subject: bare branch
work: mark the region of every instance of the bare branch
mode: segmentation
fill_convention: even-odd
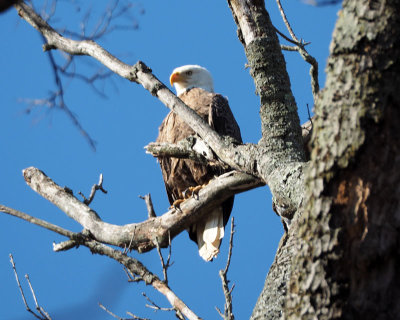
[[[150,154],[155,157],[171,157],[188,159],[193,160],[201,164],[209,164],[210,162],[217,163],[216,159],[210,158],[206,152],[201,154],[195,151],[195,142],[198,138],[192,136],[188,138],[180,141],[176,144],[168,143],[160,143],[152,142],[145,146],[146,153]],[[211,157],[212,157],[212,152],[210,152]]]
[[[107,256],[121,263],[129,273],[131,275],[135,278],[145,282],[147,285],[151,285],[158,291],[164,295],[171,304],[175,310],[178,310],[189,319],[201,319],[193,313],[175,294],[164,281],[160,280],[157,276],[152,273],[139,261],[131,257],[127,256],[122,252],[107,246],[89,238],[86,234],[80,234],[67,231],[69,232],[65,235],[76,241],[76,243],[87,247],[94,253]],[[29,312],[34,313],[27,305],[24,294],[17,275],[14,262],[10,254],[11,261],[17,281],[19,287],[26,307]],[[58,232],[63,229],[59,227],[50,229],[53,231]],[[6,212],[7,207],[1,206],[1,211]],[[47,314],[43,309],[39,307],[40,312],[45,315]],[[37,316],[37,318],[42,319],[51,320],[50,318]],[[35,302],[37,306],[38,306],[36,297]],[[39,224],[44,226],[45,224]]]
[[[67,54],[63,55],[67,62],[63,66],[56,60],[54,54],[49,49],[45,36],[41,33],[44,44],[43,47],[47,54],[49,62],[54,78],[54,82],[56,86],[56,90],[51,91],[48,97],[43,99],[24,99],[28,104],[26,112],[29,113],[34,107],[45,106],[49,107],[50,109],[55,108],[59,109],[65,113],[87,141],[94,151],[96,148],[96,142],[85,129],[77,117],[71,110],[66,101],[62,76],[79,79],[86,83],[99,95],[104,98],[104,93],[96,87],[95,82],[109,78],[114,73],[110,72],[104,72],[102,67],[89,77],[73,70],[71,72],[69,68],[74,66],[73,62],[74,57]],[[72,32],[63,31],[66,33],[75,36],[79,39],[99,39],[112,32],[119,29],[133,29],[137,28],[137,24],[133,24],[123,26],[111,23],[116,19],[128,14],[130,9],[135,5],[129,2],[123,4],[122,6],[120,1],[114,1],[107,9],[104,14],[100,19],[90,35],[86,35],[84,30],[90,15],[90,10],[86,16],[86,20],[81,23],[83,30],[83,34],[79,35]],[[29,9],[29,12],[40,18],[43,26],[47,24],[52,19],[55,14],[56,5],[57,1],[45,2],[41,11],[42,19],[26,4],[22,1],[16,6],[19,11],[22,8]],[[133,17],[130,21],[134,21]]]
[[[179,310],[184,316],[191,320],[199,320],[200,318],[184,304],[168,286],[165,282],[160,280],[157,276],[152,273],[139,261],[131,257],[127,256],[120,251],[93,240],[86,240],[82,239],[82,244],[86,246],[94,253],[107,256],[119,262],[129,271],[137,276],[141,277],[146,284],[154,287],[154,288],[165,296],[175,310]]]
[[[151,320],[148,318],[142,318],[135,315],[130,312],[127,312],[127,314],[131,316],[133,319],[144,320]]]
[[[280,0],[276,0],[278,7],[284,22],[292,38],[295,42],[300,43],[300,42],[294,33],[293,29],[292,29],[288,20],[281,4]]]
[[[105,307],[105,306],[100,303],[98,303],[100,308],[107,312],[110,315],[115,318],[119,320],[127,320],[123,318],[116,315]]]
[[[167,311],[174,311],[174,308],[167,308],[158,306],[158,305],[149,298],[145,292],[142,292],[142,294],[150,304],[151,305],[146,304],[146,307],[156,310]]]
[[[164,282],[168,285],[168,272],[167,274],[168,269],[171,265],[170,266],[171,248],[171,243],[169,243],[169,254],[166,262],[164,262],[164,259],[161,250],[160,246],[157,239],[155,239],[157,251],[160,258],[164,278]]]
[[[158,239],[160,247],[166,247],[172,238],[190,226],[208,212],[209,208],[218,204],[235,194],[263,185],[261,181],[245,174],[232,171],[212,180],[209,184],[200,191],[198,198],[189,198],[180,205],[180,210],[171,209],[160,217],[152,218],[140,223],[136,223],[120,226],[107,223],[101,220],[97,213],[76,198],[68,189],[60,187],[41,171],[32,167],[23,171],[25,180],[32,189],[57,206],[70,217],[81,224],[83,228],[89,232],[91,237],[99,241],[124,248],[134,249],[143,252],[151,250],[155,247],[154,238]],[[24,214],[15,214],[16,211],[0,205],[0,210],[44,227],[73,239],[73,234],[69,231]]]
[[[0,212],[3,212],[22,219],[57,233],[63,235],[67,237],[73,237],[74,233],[68,230],[55,225],[43,220],[34,217],[22,212],[5,206],[0,204]]]
[[[123,318],[118,316],[109,310],[103,305],[100,303],[99,302],[99,307],[101,308],[113,317],[120,320],[131,320],[127,318]],[[144,320],[149,320],[151,319],[139,317],[129,312],[126,313],[131,316],[131,319]]]
[[[107,192],[103,187],[103,176],[101,173],[100,175],[98,184],[93,185],[91,191],[90,195],[88,199],[83,195],[83,193],[79,191],[79,193],[83,198],[84,199],[83,203],[87,205],[89,205],[93,200],[97,190],[101,190],[104,194],[107,194]]]
[[[48,319],[51,320],[50,316],[49,315],[39,304],[34,290],[29,278],[29,275],[27,274],[26,273],[25,277],[29,286],[29,287],[31,291],[32,296],[34,299],[35,304],[36,308],[37,311],[41,314],[44,319]]]
[[[311,84],[314,102],[319,91],[318,68],[318,63],[314,57],[309,54],[305,48],[305,44],[306,45],[310,43],[304,43],[303,40],[299,40],[296,36],[287,18],[283,8],[280,0],[276,0],[278,7],[284,22],[291,36],[294,41],[292,41],[285,36],[277,30],[279,34],[287,40],[293,43],[294,42],[298,47],[298,51],[304,60],[312,66],[310,68]]]
[[[221,311],[217,308],[216,308],[219,313],[223,318],[225,320],[233,320],[234,316],[232,310],[232,296],[231,294],[234,287],[234,284],[230,290],[229,287],[229,280],[227,279],[227,275],[229,268],[231,260],[233,245],[233,236],[235,231],[234,228],[235,227],[234,222],[234,217],[232,217],[231,222],[231,230],[229,244],[229,249],[227,261],[226,265],[224,270],[220,270],[219,273],[220,279],[221,277],[222,284],[225,300],[224,311],[224,315],[222,315]]]
[[[156,213],[155,213],[152,201],[151,196],[150,194],[146,194],[145,196],[138,196],[145,201],[148,213],[148,219],[156,217]]]
[[[46,320],[51,320],[50,316],[43,308],[39,306],[36,296],[28,276],[26,273],[25,278],[26,278],[32,294],[36,306],[36,310],[40,313],[36,314],[29,306],[26,300],[22,287],[20,283],[19,278],[14,261],[12,254],[9,254],[10,260],[16,279],[26,310],[36,317],[37,319]]]

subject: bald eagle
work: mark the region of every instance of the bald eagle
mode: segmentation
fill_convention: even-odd
[[[232,137],[240,144],[242,141],[239,127],[229,107],[227,99],[219,94],[214,93],[213,82],[210,72],[206,69],[197,65],[187,65],[174,69],[170,77],[170,84],[175,86],[177,95],[184,103],[195,111],[208,122],[213,129],[220,134]],[[217,166],[199,164],[191,160],[166,157],[160,157],[159,160],[169,201],[172,205],[176,199],[182,199],[182,193],[189,188],[205,184],[215,177],[227,171]],[[233,207],[234,197],[231,197],[210,211],[202,220],[197,222],[188,229],[190,239],[197,243],[199,250],[199,255],[206,261],[210,261],[218,255],[221,242],[224,235],[224,229]],[[174,113],[170,112],[163,121],[160,127],[157,142],[175,143],[196,133]]]

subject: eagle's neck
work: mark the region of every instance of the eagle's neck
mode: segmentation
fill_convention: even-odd
[[[176,89],[177,95],[178,96],[194,88],[200,88],[212,93],[214,92],[213,84],[208,82],[202,82],[195,84],[186,86],[179,83],[176,83],[174,84]]]

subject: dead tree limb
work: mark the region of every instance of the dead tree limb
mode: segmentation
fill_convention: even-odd
[[[161,248],[169,245],[171,239],[194,223],[208,212],[209,208],[214,206],[235,194],[264,185],[261,181],[242,173],[234,172],[229,172],[213,180],[199,192],[199,198],[192,198],[188,199],[180,205],[180,210],[172,209],[158,217],[152,218],[140,223],[134,223],[121,226],[110,224],[101,220],[98,214],[74,196],[69,189],[62,188],[38,169],[31,167],[24,170],[24,177],[29,186],[35,191],[58,207],[71,218],[78,222],[90,235],[94,239],[100,242],[106,243],[124,248],[128,247],[141,252],[148,251],[156,247],[156,238]],[[0,205],[0,211],[10,214],[64,235],[73,239],[71,232],[20,212],[16,210]],[[68,244],[64,249],[75,246],[72,242]]]

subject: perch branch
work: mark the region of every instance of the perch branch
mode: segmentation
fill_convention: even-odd
[[[99,241],[124,248],[129,245],[129,249],[133,249],[143,252],[153,249],[156,245],[154,239],[158,239],[160,247],[166,247],[172,238],[187,228],[207,213],[208,209],[222,202],[233,195],[263,185],[261,181],[255,179],[249,175],[232,171],[212,180],[209,184],[200,191],[198,199],[191,198],[181,203],[179,211],[172,209],[158,217],[149,219],[140,223],[134,223],[121,226],[110,224],[102,221],[98,214],[76,198],[70,190],[60,187],[40,170],[30,167],[23,171],[25,180],[32,189],[57,206],[70,217],[82,225],[83,229],[88,230],[91,237]],[[43,223],[38,219],[28,216],[20,215],[19,217],[35,223],[54,231],[58,232],[53,225]],[[67,230],[62,229],[62,234],[71,237]]]

